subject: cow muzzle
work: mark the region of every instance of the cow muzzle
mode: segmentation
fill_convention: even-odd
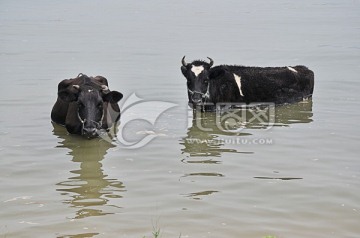
[[[205,97],[204,99],[201,95],[197,94],[195,94],[191,97],[192,103],[196,105],[201,104],[205,102]]]
[[[98,131],[101,129],[102,125],[103,115],[100,122],[97,122],[92,120],[82,119],[78,110],[78,113],[77,113],[79,121],[81,122],[82,128],[81,134],[89,139],[94,138],[98,136]]]
[[[94,138],[98,136],[98,129],[93,127],[88,127],[90,128],[83,128],[82,133],[82,135],[90,139],[90,138]]]
[[[209,89],[209,85],[208,83],[207,91],[204,93],[197,91],[193,91],[189,89],[188,90],[189,93],[191,98],[192,103],[197,105],[200,104],[206,103],[206,102],[210,97]]]

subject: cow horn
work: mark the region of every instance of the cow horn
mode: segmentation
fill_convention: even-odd
[[[185,68],[187,65],[187,63],[185,61],[185,56],[183,56],[182,60],[182,64]]]
[[[210,57],[206,57],[210,60],[209,66],[210,65],[211,68],[212,66],[214,63],[214,62]]]
[[[80,88],[80,86],[78,85],[72,85],[73,87],[74,88],[79,90]]]
[[[104,85],[101,85],[102,90],[104,91],[108,91],[109,90],[108,86]]]

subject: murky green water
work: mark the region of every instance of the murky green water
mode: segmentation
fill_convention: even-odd
[[[358,237],[360,233],[360,175],[359,148],[360,130],[358,126],[359,111],[360,1],[262,1],[156,1],[126,1],[0,1],[0,8],[0,224],[0,237],[150,237],[155,228],[160,228],[163,237],[263,237],[268,235],[280,237]],[[262,66],[276,66],[304,64],[315,72],[315,90],[313,100],[275,108],[272,123],[255,121],[251,123],[223,124],[239,132],[227,132],[217,125],[219,118],[215,113],[194,114],[187,107],[186,83],[180,71],[180,60],[184,54],[188,60],[210,57],[218,64],[238,64]],[[80,72],[90,75],[102,75],[108,78],[111,89],[121,91],[125,96],[122,102],[124,111],[119,138],[132,145],[147,137],[151,141],[133,150],[115,140],[110,144],[103,138],[88,140],[67,134],[64,128],[50,124],[50,110],[56,98],[57,83],[62,79],[74,77]],[[132,117],[149,120],[128,120]]]

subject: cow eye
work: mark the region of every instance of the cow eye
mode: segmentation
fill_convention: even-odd
[[[99,108],[102,108],[103,107],[103,103],[101,102],[97,104],[98,109]]]

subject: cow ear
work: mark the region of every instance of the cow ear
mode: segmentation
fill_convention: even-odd
[[[183,75],[186,77],[187,75],[186,76],[187,72],[187,68],[183,66],[181,66],[181,70]]]
[[[64,89],[59,90],[58,93],[58,97],[64,101],[69,102],[77,101],[80,90],[80,89],[79,85],[71,85]]]
[[[107,102],[113,103],[117,103],[118,102],[123,98],[123,94],[117,91],[110,91],[110,92],[103,95],[103,100]]]

